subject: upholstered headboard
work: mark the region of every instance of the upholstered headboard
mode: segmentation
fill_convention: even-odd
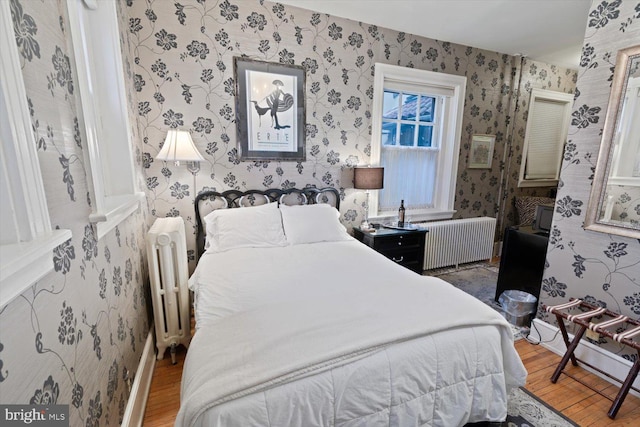
[[[228,190],[221,193],[214,191],[203,191],[198,194],[194,203],[197,229],[196,236],[196,245],[198,258],[204,253],[205,241],[205,232],[204,217],[211,212],[218,209],[234,208],[256,206],[274,202],[287,205],[298,205],[327,203],[339,210],[340,194],[337,189],[328,187],[320,189],[313,187],[299,189],[293,188],[284,190],[280,189],[254,190],[241,191],[237,190]]]

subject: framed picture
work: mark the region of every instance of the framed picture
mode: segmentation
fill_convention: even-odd
[[[305,71],[303,67],[255,60],[234,56],[234,69],[236,85],[236,115],[239,157],[241,161],[266,160],[279,160],[302,161],[306,160],[305,137]]]
[[[496,135],[473,135],[471,141],[469,160],[469,164],[468,168],[475,168],[479,169],[484,168],[491,168],[493,154]]]

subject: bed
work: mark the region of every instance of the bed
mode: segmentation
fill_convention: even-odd
[[[196,198],[198,264],[188,284],[194,293],[195,332],[185,361],[181,389],[181,407],[176,420],[176,426],[341,426],[456,426],[485,421],[503,421],[506,417],[508,389],[525,383],[526,372],[514,348],[511,328],[499,314],[481,302],[437,278],[421,276],[398,265],[351,237],[339,220],[340,193],[332,188],[306,188],[286,190],[203,192]]]

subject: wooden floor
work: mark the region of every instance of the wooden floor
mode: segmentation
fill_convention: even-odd
[[[176,356],[177,364],[172,366],[171,359],[167,351],[164,359],[156,362],[144,416],[143,426],[173,426],[179,407],[181,377],[186,351],[183,346],[178,347]]]
[[[555,385],[549,380],[561,358],[561,357],[539,345],[532,345],[525,340],[521,340],[516,343],[516,348],[529,373],[525,388],[552,407],[559,411],[582,427],[597,426],[640,426],[640,399],[628,394],[614,421],[608,418],[607,413],[611,405],[611,401],[569,377],[563,374]],[[573,367],[570,362],[566,371],[577,378],[609,397],[614,398],[618,391],[619,387],[579,367]]]
[[[640,399],[630,395],[626,399],[615,420],[610,420],[607,415],[611,402],[595,392],[587,388],[566,375],[562,375],[556,384],[552,384],[549,379],[558,364],[560,357],[541,346],[533,345],[524,340],[519,340],[515,346],[529,373],[526,388],[548,404],[564,414],[582,427],[597,426],[640,426]],[[143,425],[147,427],[164,426],[173,426],[179,406],[180,380],[186,351],[180,346],[177,356],[177,364],[172,366],[168,351],[164,360],[157,361],[153,377]],[[612,397],[616,395],[618,387],[580,368],[570,366],[568,371],[598,390]]]

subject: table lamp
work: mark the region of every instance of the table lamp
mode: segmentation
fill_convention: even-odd
[[[180,166],[180,161],[186,161],[188,170],[192,173],[194,180],[194,185],[193,192],[195,197],[196,189],[196,175],[200,168],[200,162],[205,160],[198,151],[191,137],[190,132],[176,129],[170,129],[167,134],[164,144],[156,157],[157,160],[172,161],[176,166]]]
[[[371,226],[368,221],[369,200],[370,190],[378,190],[383,188],[384,174],[384,167],[372,167],[369,166],[365,167],[354,167],[354,188],[366,190],[365,216],[363,221],[360,226],[365,229],[369,229]]]

